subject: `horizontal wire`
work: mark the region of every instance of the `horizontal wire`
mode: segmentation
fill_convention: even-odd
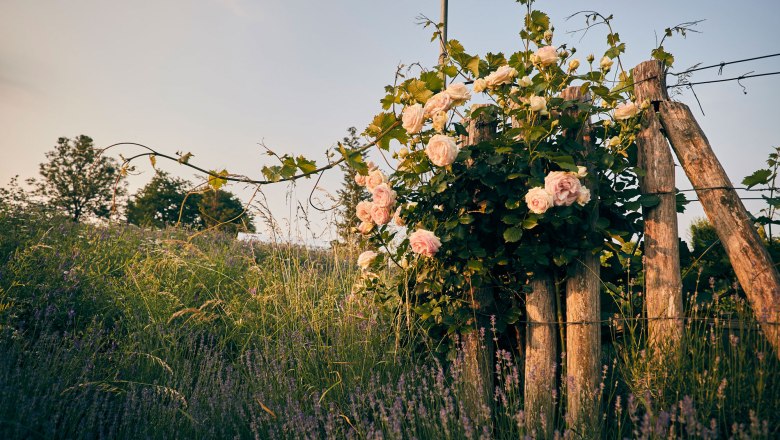
[[[716,64],[700,67],[698,67],[675,73],[670,72],[669,74],[674,76],[678,76],[687,74],[692,72],[704,70],[713,68],[718,67],[722,68],[728,65],[741,63],[751,61],[768,58],[780,56],[780,53],[774,53],[776,54],[771,54],[755,57],[738,60],[723,62]]]
[[[772,321],[748,321],[740,319],[713,317],[638,317],[634,318],[618,317],[599,320],[588,320],[563,322],[553,321],[539,321],[519,320],[518,323],[536,325],[556,325],[563,324],[568,325],[613,324],[629,322],[637,322],[641,321],[645,322],[662,321],[687,321],[688,323],[697,322],[711,322],[717,324],[721,323],[726,324],[732,324],[737,323],[744,324],[748,324],[752,326],[757,326],[765,324],[772,325],[780,325],[780,322]]]
[[[694,82],[686,82],[669,86],[666,88],[687,87],[698,85],[716,83],[726,82],[731,81],[739,81],[744,79],[776,75],[780,75],[780,71],[775,71],[777,72],[772,72],[756,74],[748,74],[730,78],[721,79],[704,81]]]

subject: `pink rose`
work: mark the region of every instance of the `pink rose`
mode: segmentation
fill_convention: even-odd
[[[558,63],[558,55],[556,47],[552,46],[545,46],[538,49],[535,54],[540,64],[546,66]]]
[[[580,190],[582,187],[576,173],[559,171],[555,171],[548,174],[545,178],[545,190],[552,195],[554,205],[559,206],[564,205],[569,206],[576,202],[579,196]]]
[[[615,119],[622,120],[628,119],[638,114],[640,109],[637,105],[632,102],[628,102],[615,108],[614,113]]]
[[[362,270],[366,270],[376,259],[378,255],[376,252],[368,250],[370,251],[365,251],[358,256],[357,263]]]
[[[366,180],[367,176],[362,174],[357,173],[355,176],[355,182],[360,186],[365,186],[366,184]]]
[[[577,202],[580,206],[584,206],[591,201],[591,194],[589,189],[584,187],[580,190],[577,200]]]
[[[468,89],[464,83],[454,83],[447,87],[445,92],[452,100],[454,105],[460,105],[468,101],[471,97],[470,93]]]
[[[358,224],[357,229],[361,234],[365,235],[369,234],[374,227],[374,223],[370,221],[364,221],[359,225]]]
[[[379,206],[374,203],[371,207],[371,219],[378,225],[383,225],[389,223],[392,217],[392,213],[388,207]]]
[[[426,154],[433,164],[442,167],[452,164],[456,159],[458,152],[457,144],[454,138],[444,135],[437,135],[432,136],[426,148]]]
[[[553,196],[542,187],[536,187],[529,190],[525,197],[525,201],[530,211],[537,214],[543,214],[554,205]]]
[[[433,232],[423,229],[418,229],[409,236],[410,245],[413,252],[424,256],[431,257],[437,253],[441,245],[441,241]]]
[[[449,94],[445,92],[441,92],[434,95],[426,101],[424,108],[424,113],[425,117],[430,117],[440,112],[446,112],[452,107],[453,103],[452,99]]]
[[[368,201],[362,201],[357,204],[356,209],[356,214],[357,218],[364,222],[371,222],[371,208],[373,204]]]
[[[366,186],[369,191],[373,191],[374,188],[379,185],[387,182],[387,178],[381,170],[375,169],[368,174],[366,181]]]
[[[372,192],[373,201],[374,205],[387,208],[391,207],[395,203],[396,197],[396,192],[385,183],[375,186]]]
[[[485,78],[486,83],[489,88],[493,88],[499,85],[503,84],[507,84],[511,83],[518,73],[517,70],[507,65],[499,67],[495,72],[493,72],[486,77]]]
[[[415,134],[421,131],[424,124],[425,118],[424,114],[425,114],[423,107],[419,104],[413,104],[415,105],[408,106],[403,109],[402,116],[402,127],[410,134]]]

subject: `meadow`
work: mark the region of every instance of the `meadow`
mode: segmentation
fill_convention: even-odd
[[[512,350],[496,351],[495,389],[487,423],[469,419],[462,397],[462,364],[457,347],[447,357],[427,338],[413,316],[351,292],[359,271],[354,261],[360,249],[310,249],[298,246],[237,242],[232,235],[210,233],[191,238],[187,231],[174,229],[153,231],[126,225],[85,225],[40,212],[9,210],[0,216],[0,438],[388,438],[392,439],[465,438],[522,438],[529,434],[524,422],[521,360]],[[780,431],[780,365],[774,352],[758,330],[745,303],[736,299],[727,306],[695,298],[688,304],[684,355],[675,362],[655,365],[646,353],[644,321],[625,320],[604,344],[599,434],[566,431],[561,417],[553,422],[560,438],[776,438]]]

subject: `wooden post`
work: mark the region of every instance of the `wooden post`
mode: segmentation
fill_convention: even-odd
[[[780,359],[780,276],[748,215],[746,210],[720,163],[713,152],[709,142],[687,106],[677,102],[665,101],[660,103],[660,121],[681,164],[693,186],[709,220],[715,229],[741,285],[767,338]]]
[[[555,292],[551,278],[547,275],[539,274],[531,282],[531,293],[526,295],[526,311],[527,315],[526,334],[524,400],[524,410],[527,424],[532,431],[536,431],[535,438],[552,438],[554,415],[554,405],[552,393],[556,386],[555,367],[557,360],[557,337],[554,323],[556,319],[554,298]]]
[[[600,263],[599,256],[588,252],[575,263],[575,272],[566,282],[566,321],[574,324],[566,324],[566,388],[567,408],[566,417],[567,425],[579,432],[588,432],[595,435],[598,424],[598,406],[597,393],[601,367],[600,350],[601,337],[600,318]],[[586,184],[594,201],[590,220],[593,228],[598,215],[598,188],[593,179],[587,178]],[[589,129],[589,120],[585,120],[579,133],[567,133],[566,135],[585,145],[587,149],[593,148],[588,139]],[[562,92],[561,97],[573,101],[587,99],[582,93],[580,87],[569,87]],[[589,177],[593,177],[594,169],[588,165]]]
[[[652,106],[644,112],[641,122],[641,129],[637,136],[638,164],[645,172],[645,176],[640,178],[640,187],[643,194],[656,194],[660,199],[659,205],[643,209],[644,225],[644,255],[643,259],[645,286],[644,290],[648,321],[648,339],[658,361],[664,362],[663,354],[679,353],[683,330],[683,314],[682,285],[679,256],[679,247],[674,164],[671,151],[661,130],[661,125],[655,111],[660,102],[668,101],[663,64],[655,60],[641,63],[633,69],[636,103],[650,102]]]
[[[493,356],[494,350],[492,338],[488,336],[480,338],[480,327],[486,328],[488,324],[477,320],[473,323],[475,331],[462,335],[463,364],[464,404],[469,417],[473,421],[481,423],[490,423],[489,413],[486,414],[483,408],[490,408],[493,390]],[[471,145],[491,139],[496,135],[497,121],[484,113],[477,118],[467,121],[468,137],[461,140],[467,145]],[[493,303],[492,292],[489,288],[481,288],[472,290],[472,307],[476,315],[481,315],[480,311],[488,307]]]

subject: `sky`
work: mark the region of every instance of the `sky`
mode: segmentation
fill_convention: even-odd
[[[431,30],[416,24],[421,14],[438,21],[440,0],[335,0],[323,1],[263,0],[138,0],[131,2],[100,0],[0,0],[0,186],[13,176],[34,177],[45,155],[61,136],[89,135],[100,148],[123,140],[142,143],[166,153],[192,151],[194,164],[259,178],[262,165],[273,165],[260,144],[278,153],[302,154],[324,164],[324,152],[344,136],[351,125],[362,131],[381,108],[379,102],[399,63],[435,65],[439,46],[430,42]],[[627,45],[624,66],[633,66],[648,58],[664,28],[683,22],[705,19],[688,38],[675,36],[664,45],[675,55],[678,72],[697,63],[708,64],[780,52],[779,4],[775,0],[731,1],[718,0],[654,1],[597,0],[578,2],[541,0],[535,6],[549,13],[556,28],[554,43],[578,47],[578,54],[602,54],[606,47],[604,29],[593,29],[584,37],[575,31],[584,25],[584,17],[565,18],[585,8],[614,15],[613,26]],[[780,76],[743,80],[747,93],[735,82],[695,87],[704,115],[690,92],[674,98],[689,104],[734,184],[761,166],[772,148],[780,145],[777,128]],[[468,53],[515,52],[521,44],[518,34],[525,10],[513,0],[449,0],[449,37],[462,41]],[[308,208],[308,224],[300,215],[314,184],[313,180],[262,189],[270,211],[287,233],[307,235],[307,225],[322,243],[333,238],[327,225],[332,213],[323,214]],[[725,67],[723,77],[780,70],[780,57]],[[337,170],[325,174],[315,195],[321,206],[332,206],[327,194],[335,194],[342,178]],[[154,173],[148,162],[138,162],[140,174],[129,179],[131,193],[145,184]],[[159,168],[196,181],[195,173],[178,164],[158,161]],[[680,218],[681,236],[692,219],[705,215],[695,203]],[[717,79],[717,69],[697,73],[691,81]],[[235,185],[228,188],[248,200],[252,190]],[[691,187],[679,167],[677,188]],[[127,156],[139,151],[125,146],[113,153]],[[761,203],[748,202],[748,210],[757,211]]]

